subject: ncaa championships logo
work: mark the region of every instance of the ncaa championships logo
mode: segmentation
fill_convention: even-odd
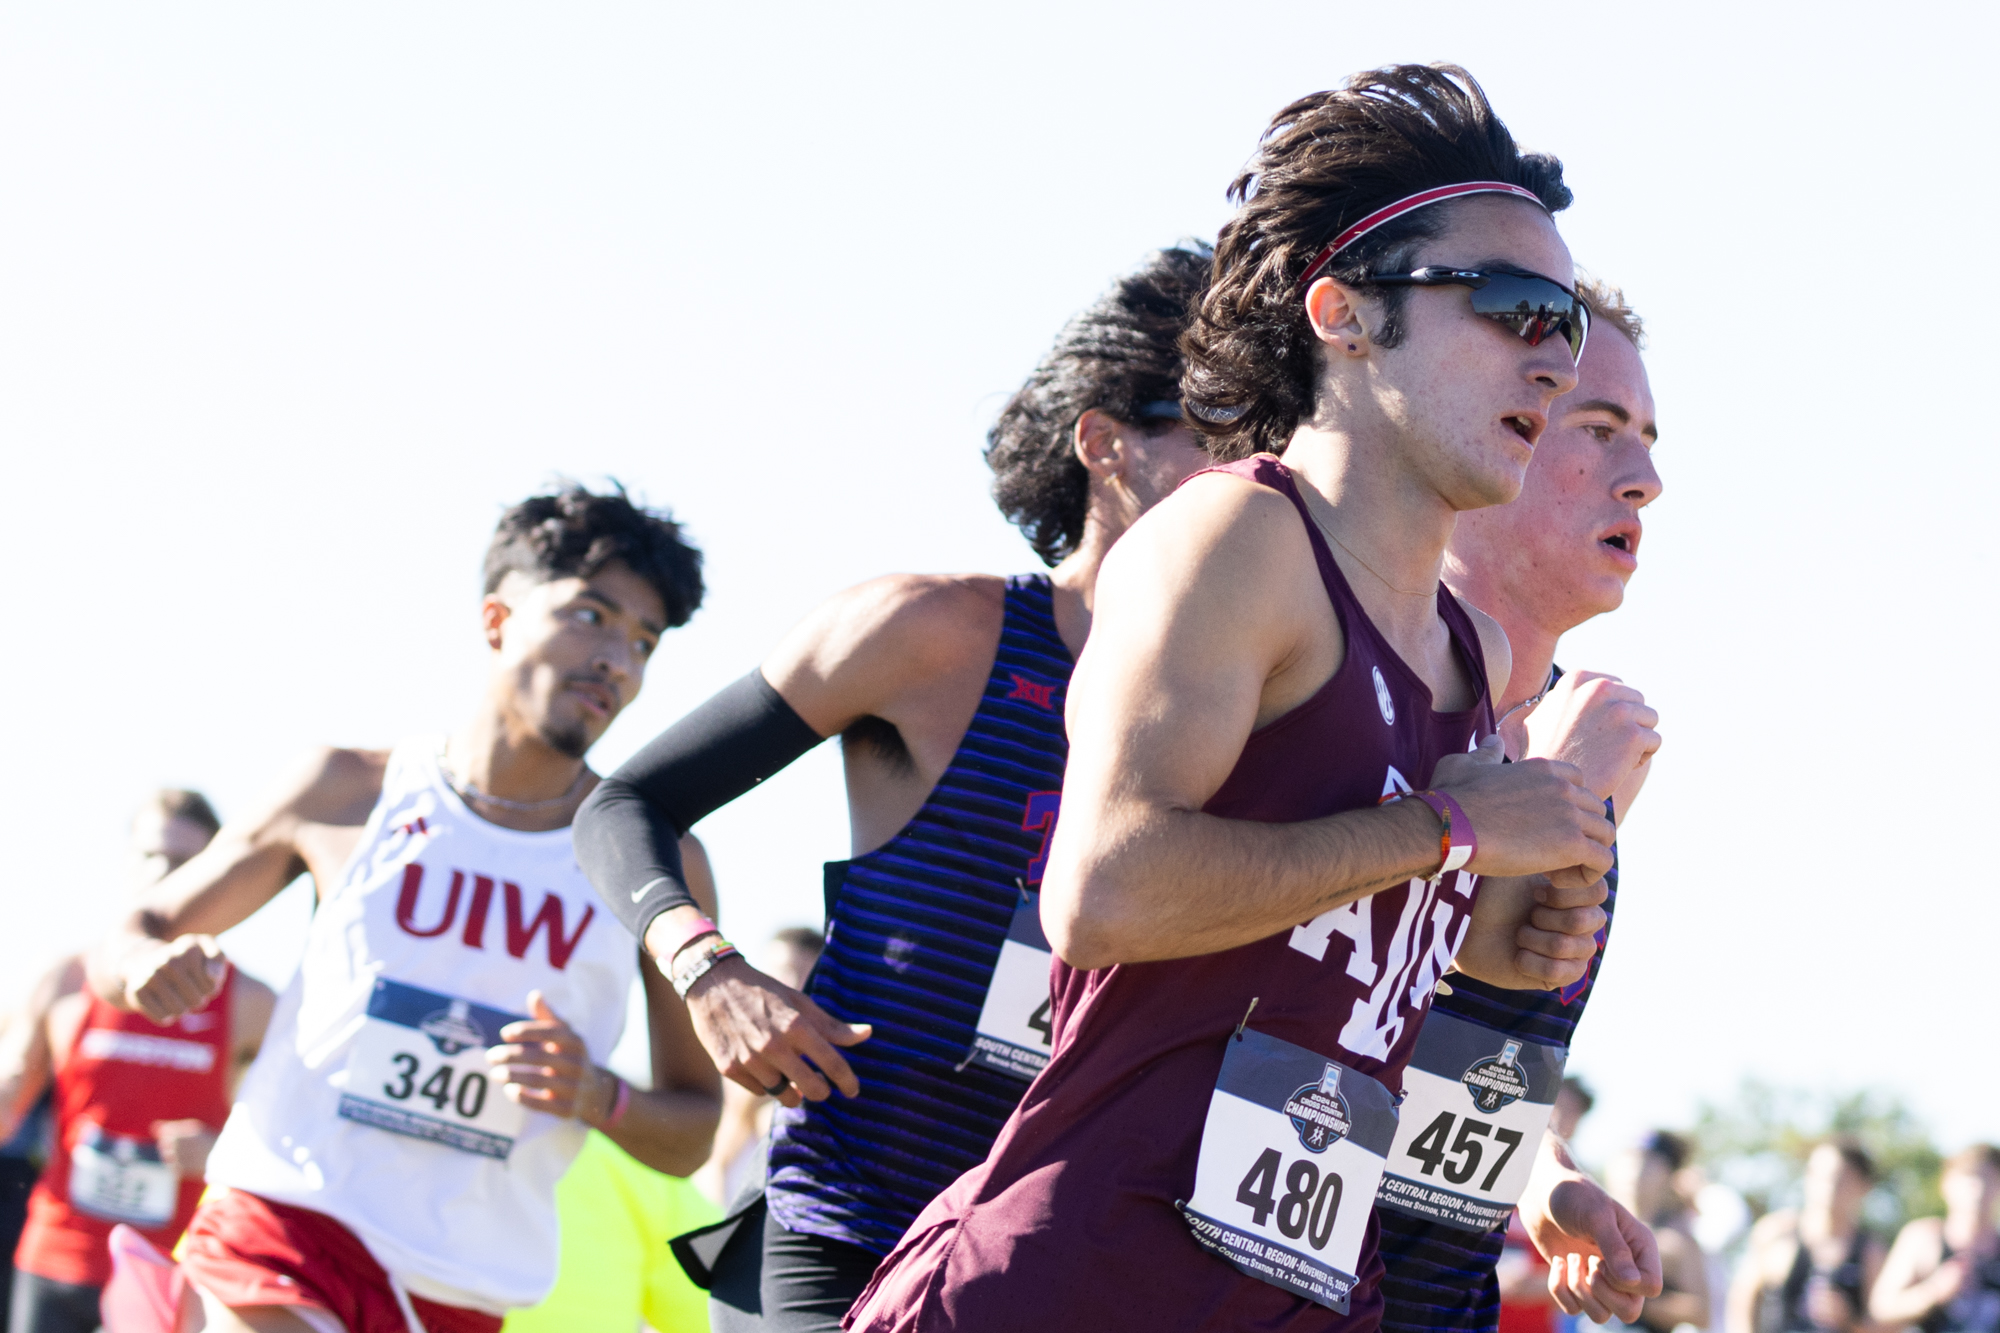
[[[446,1056],[453,1056],[464,1050],[485,1044],[484,1033],[470,1019],[468,1001],[453,998],[448,1009],[431,1013],[418,1024],[418,1029],[432,1040],[437,1049]]]
[[[1319,1083],[1303,1085],[1288,1098],[1283,1109],[1298,1135],[1302,1146],[1312,1153],[1321,1153],[1348,1134],[1352,1126],[1346,1099],[1339,1091],[1340,1065],[1327,1062]]]
[[[1499,1054],[1478,1060],[1466,1070],[1461,1080],[1475,1104],[1481,1111],[1490,1114],[1526,1096],[1529,1090],[1517,1062],[1522,1043],[1512,1039],[1505,1041]]]
[[[1379,709],[1385,723],[1393,726],[1395,721],[1395,709],[1386,682],[1378,665],[1372,669],[1372,678]]]

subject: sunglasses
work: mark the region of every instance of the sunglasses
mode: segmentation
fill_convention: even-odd
[[[1371,275],[1367,281],[1381,286],[1462,286],[1470,288],[1473,312],[1503,325],[1532,346],[1538,346],[1548,337],[1560,335],[1567,343],[1574,359],[1580,360],[1590,324],[1586,305],[1574,292],[1547,278],[1526,274],[1464,270],[1429,265],[1408,273]]]

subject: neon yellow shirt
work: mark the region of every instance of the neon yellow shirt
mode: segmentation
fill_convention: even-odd
[[[661,1333],[707,1333],[707,1293],[689,1282],[667,1245],[671,1237],[720,1219],[721,1212],[684,1179],[663,1175],[639,1163],[602,1134],[592,1130],[583,1149],[558,1186],[556,1195],[561,1228],[559,1277],[549,1297],[539,1305],[508,1314],[504,1333],[636,1333],[642,1322]]]

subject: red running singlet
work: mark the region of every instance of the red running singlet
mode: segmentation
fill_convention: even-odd
[[[161,1027],[139,1014],[122,1012],[94,996],[54,1083],[55,1144],[28,1204],[28,1218],[15,1255],[16,1268],[56,1282],[102,1287],[112,1275],[107,1240],[116,1223],[130,1223],[163,1251],[171,1251],[196,1209],[204,1183],[183,1178],[159,1157],[154,1128],[159,1122],[195,1118],[219,1133],[229,1111],[228,1077],[232,1046],[230,1013],[237,978],[232,967],[217,995],[202,1009]]]
[[[1057,959],[1053,969],[1055,1051],[986,1159],[926,1208],[879,1271],[846,1326],[869,1333],[1063,1331],[1371,1330],[1379,1322],[1381,1265],[1371,1207],[1347,1316],[1241,1271],[1199,1244],[1175,1204],[1193,1196],[1204,1125],[1230,1036],[1257,998],[1249,1028],[1340,1062],[1397,1092],[1436,983],[1464,938],[1477,880],[1459,871],[1438,885],[1414,879],[1254,943],[1212,955],[1078,972]],[[1311,520],[1288,469],[1266,454],[1219,469],[1284,493],[1297,508],[1346,642],[1343,663],[1310,700],[1249,736],[1234,770],[1204,809],[1230,819],[1293,823],[1377,805],[1385,792],[1426,787],[1437,762],[1494,731],[1482,650],[1468,614],[1441,585],[1436,607],[1479,691],[1471,709],[1435,713],[1429,689],[1371,624]]]

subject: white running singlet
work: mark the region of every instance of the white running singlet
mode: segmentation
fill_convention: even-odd
[[[585,1141],[583,1123],[517,1107],[483,1059],[501,1024],[526,1016],[528,991],[540,988],[555,1013],[580,1033],[594,1063],[603,1064],[620,1035],[637,966],[636,941],[603,906],[573,858],[571,829],[532,833],[504,829],[475,816],[443,780],[434,740],[397,746],[388,761],[383,790],[339,883],[316,909],[299,972],[280,998],[267,1037],[211,1157],[208,1181],[330,1215],[351,1229],[397,1281],[424,1298],[496,1313],[541,1301],[555,1283],[559,1248],[554,1189]]]

